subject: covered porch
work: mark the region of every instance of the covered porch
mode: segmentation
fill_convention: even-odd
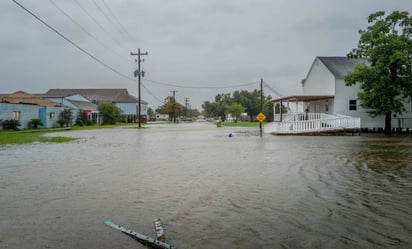
[[[266,133],[278,135],[285,135],[332,133],[352,132],[350,133],[360,132],[360,118],[353,117],[336,114],[331,114],[333,105],[334,96],[291,96],[273,100],[275,113],[273,122],[264,126],[264,128]],[[311,109],[316,111],[311,113]]]

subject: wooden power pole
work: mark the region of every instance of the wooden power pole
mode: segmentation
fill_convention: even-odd
[[[141,64],[141,56],[144,55],[148,55],[148,53],[147,52],[143,53],[142,54],[139,47],[138,52],[139,53],[135,53],[131,52],[130,55],[135,56],[137,55],[138,57],[137,61],[138,67],[137,72],[136,70],[134,76],[138,78],[138,127],[141,128],[141,77],[144,77],[144,72],[142,75]]]

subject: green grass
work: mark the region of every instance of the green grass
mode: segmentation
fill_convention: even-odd
[[[44,134],[50,132],[43,132],[39,131],[41,132],[21,132],[13,133],[1,132],[0,135],[0,144],[24,144],[36,142],[44,142],[60,143],[67,142],[75,140],[75,138],[60,136],[53,137],[41,136]]]
[[[73,125],[72,130],[85,130],[102,129],[106,129],[118,127],[122,126],[117,124],[115,125],[99,125],[83,126],[74,126]]]

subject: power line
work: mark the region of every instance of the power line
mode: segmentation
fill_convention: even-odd
[[[202,89],[218,89],[233,88],[247,86],[259,83],[257,82],[253,82],[242,84],[236,85],[218,86],[193,86],[181,85],[170,83],[162,82],[144,78],[143,80],[149,82],[161,85],[163,85],[180,88]]]
[[[54,28],[48,24],[32,12],[15,0],[11,0],[27,12],[34,17],[43,24],[61,37],[68,42],[87,55],[97,62],[104,66],[113,72],[126,79],[134,81],[133,79],[126,75],[118,71],[102,61],[84,49],[68,38],[62,34]]]
[[[56,4],[53,0],[49,0],[55,8],[56,8],[63,14],[72,22],[85,32],[85,33],[91,37],[98,43],[105,48],[108,49],[118,56],[122,58],[125,61],[129,62],[129,60],[127,60],[121,55],[113,49],[109,47],[101,41],[91,33],[85,29],[82,25],[73,18],[66,12]]]
[[[163,101],[161,100],[150,91],[145,85],[146,84],[141,83],[143,84],[141,84],[144,89],[145,89],[147,93],[153,97],[154,99],[158,101],[158,102],[163,104]]]
[[[112,12],[108,5],[105,1],[106,0],[102,0],[102,1],[104,5],[115,21],[116,21],[123,31],[128,36],[130,40],[136,42],[135,40],[124,26],[119,20],[116,16],[113,11]]]
[[[122,32],[114,23],[103,10],[97,3],[95,0],[92,0],[92,1],[96,7],[99,12],[103,14],[103,15],[107,20],[107,21],[111,23],[116,30],[123,36],[125,35]],[[127,37],[124,38],[128,39]]]
[[[280,97],[283,97],[285,95],[283,94],[282,94],[272,88],[265,82],[264,81],[265,86],[274,93]]]
[[[106,34],[109,37],[117,44],[120,45],[120,42],[117,40],[112,36],[111,36],[110,32],[109,32],[98,22],[96,18],[95,18],[80,4],[77,0],[73,0],[83,11],[87,16],[93,20],[95,24],[99,26]]]

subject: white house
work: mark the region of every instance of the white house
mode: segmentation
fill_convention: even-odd
[[[353,68],[356,64],[369,63],[363,59],[349,59],[345,57],[316,57],[306,77],[302,82],[302,95],[290,96],[279,98],[272,101],[276,103],[281,103],[288,108],[287,114],[275,114],[275,122],[267,127],[267,132],[272,133],[298,133],[340,130],[361,128],[364,130],[379,130],[384,128],[384,116],[380,116],[372,118],[362,106],[357,96],[359,89],[359,85],[350,86],[346,86],[344,78]],[[405,102],[405,106],[406,112],[401,116],[392,117],[392,127],[399,129],[412,128],[412,102]],[[298,106],[303,106],[300,111]]]

